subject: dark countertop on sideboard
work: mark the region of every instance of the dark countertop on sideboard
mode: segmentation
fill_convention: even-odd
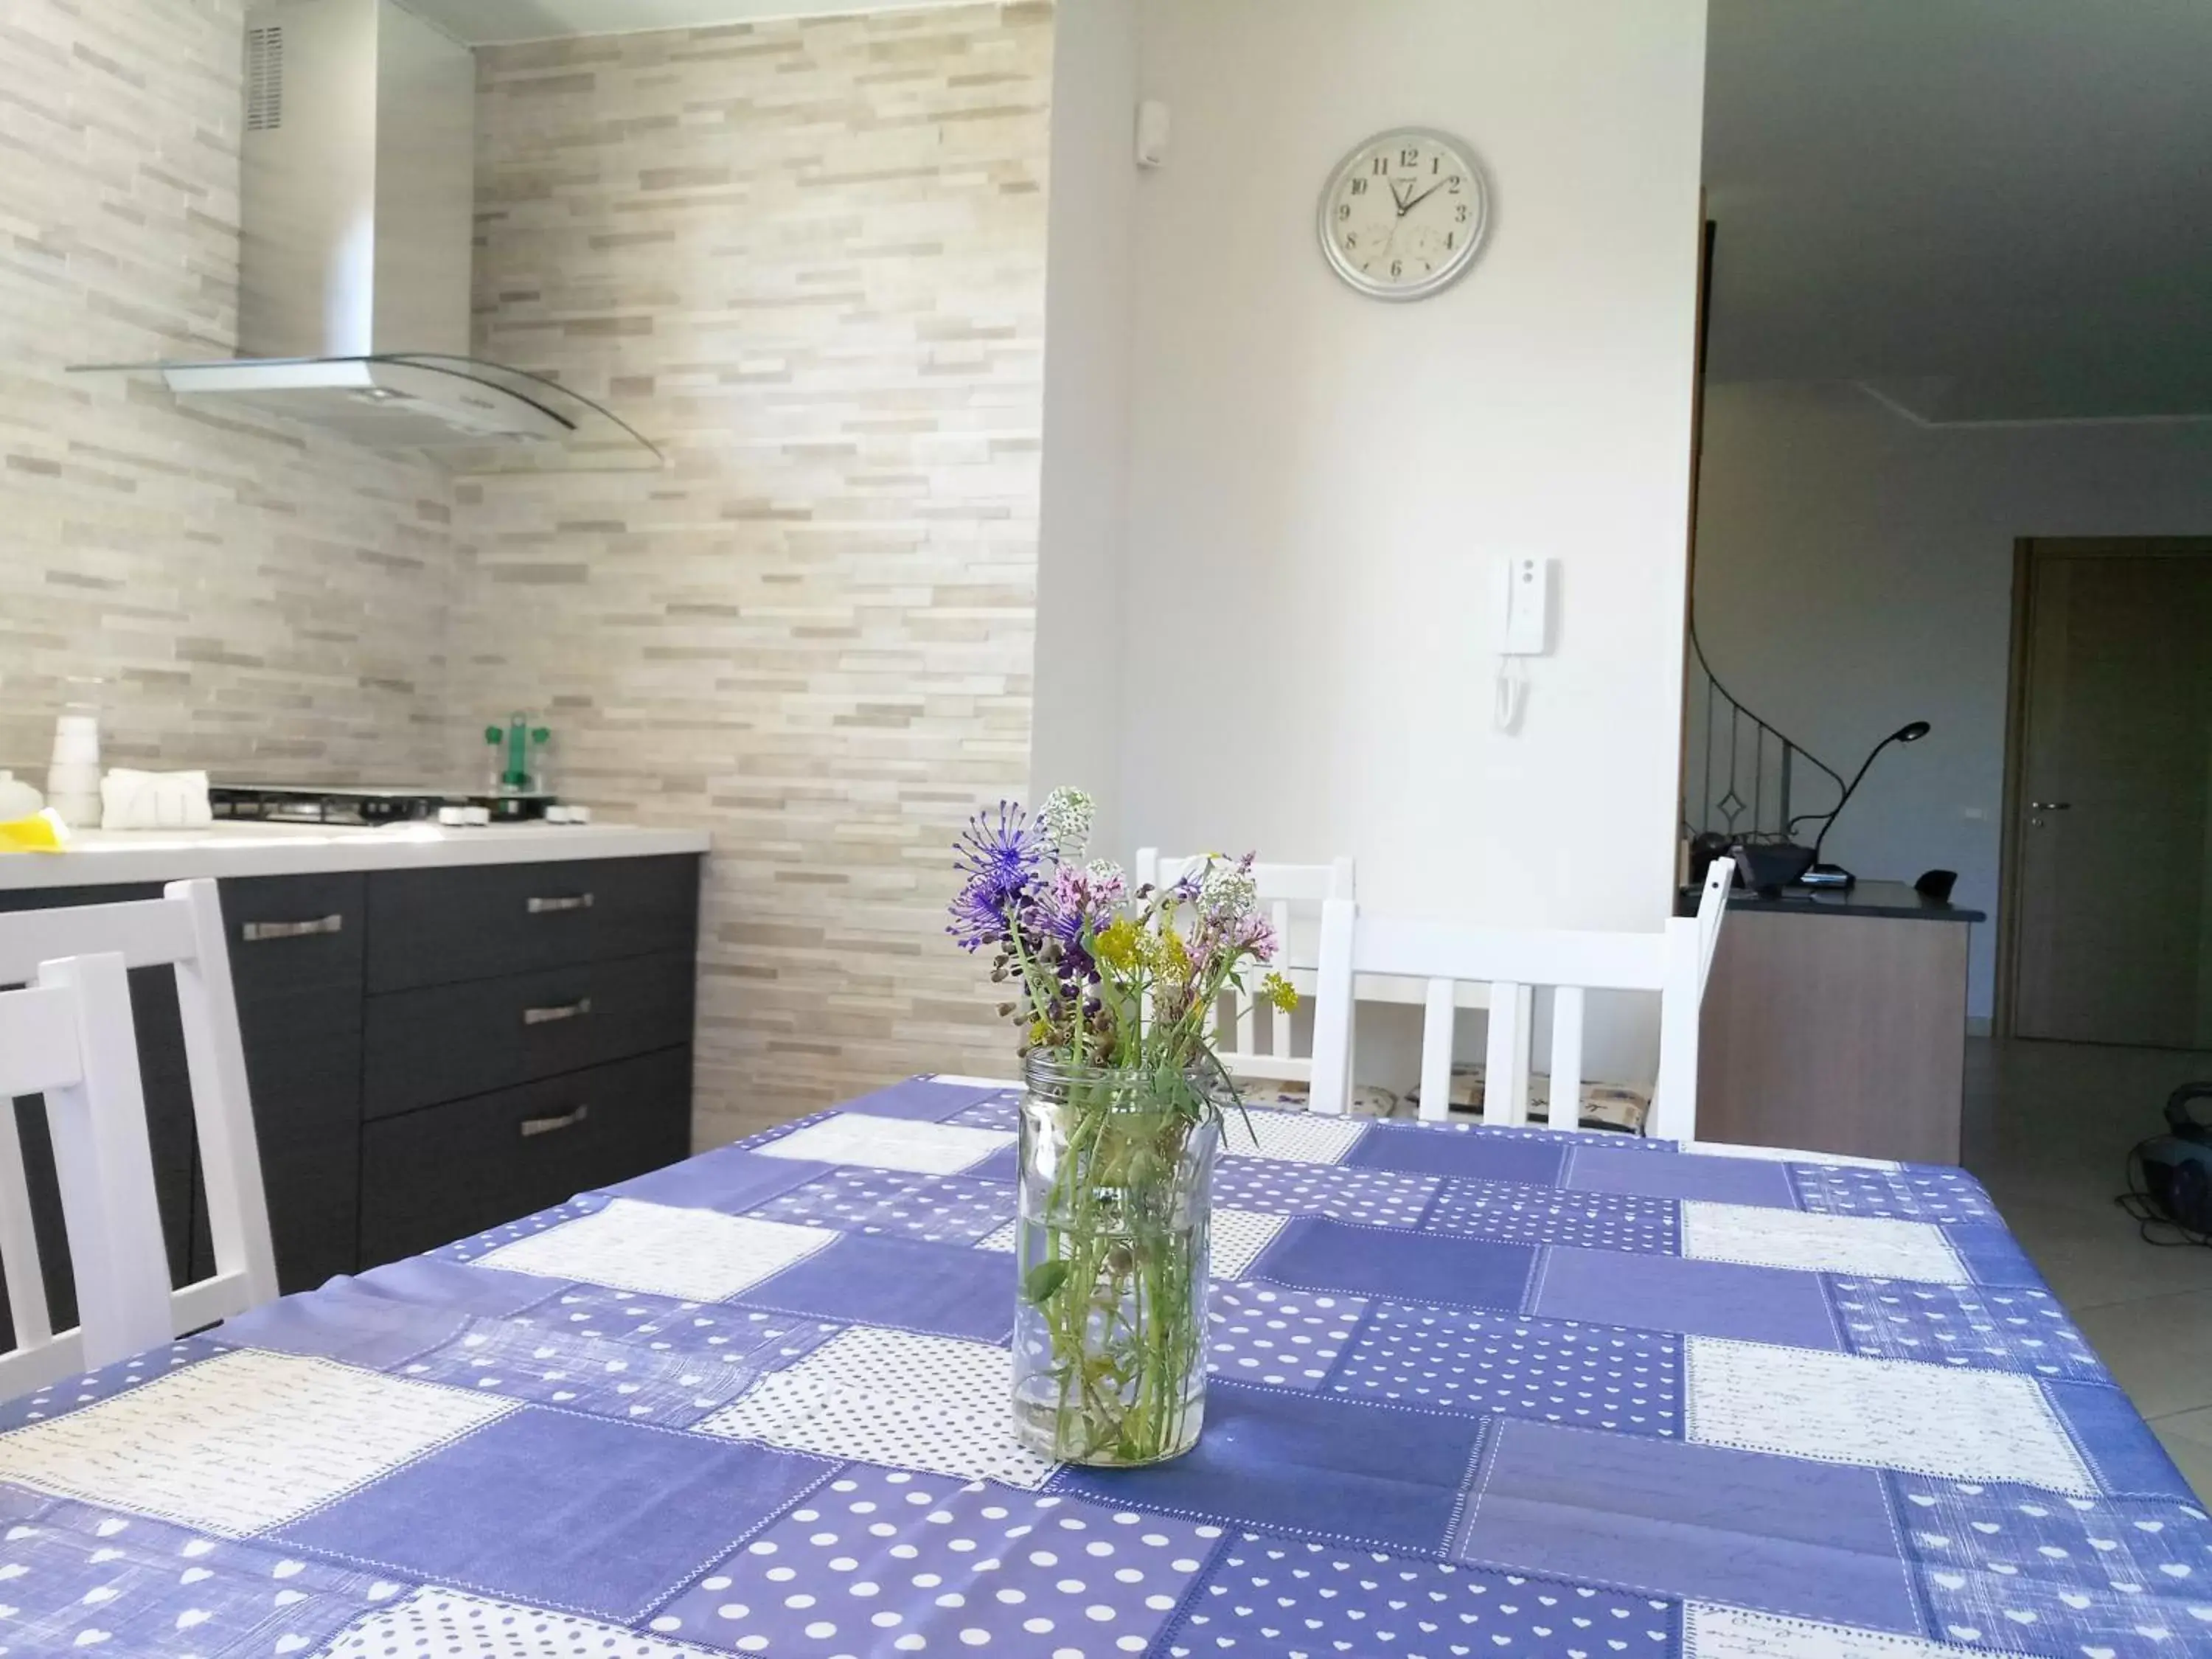
[[[1986,913],[1924,898],[1907,882],[1863,879],[1849,889],[1792,887],[1784,888],[1778,897],[1765,898],[1748,889],[1738,889],[1730,895],[1731,911],[1864,916],[1929,921],[1969,923],[1986,921]],[[1677,914],[1694,915],[1697,890],[1686,888],[1678,892]]]

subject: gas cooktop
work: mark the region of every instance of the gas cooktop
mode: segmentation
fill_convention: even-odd
[[[358,787],[221,783],[210,785],[211,814],[217,820],[367,827],[418,822],[454,824],[521,822],[568,815],[551,794],[466,791],[428,787]]]

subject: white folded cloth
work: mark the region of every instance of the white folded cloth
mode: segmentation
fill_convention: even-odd
[[[100,781],[103,830],[196,828],[212,823],[208,775],[204,771],[146,772],[118,768],[108,770]]]
[[[0,823],[34,816],[44,806],[44,797],[39,790],[15,778],[12,772],[0,770]]]

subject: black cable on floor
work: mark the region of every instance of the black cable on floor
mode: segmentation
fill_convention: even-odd
[[[2113,1198],[2115,1204],[2138,1224],[2138,1235],[2143,1243],[2162,1248],[2194,1246],[2212,1249],[2212,1234],[2187,1226],[2166,1215],[2149,1192],[2142,1175],[2143,1149],[2162,1137],[2152,1137],[2130,1150],[2124,1168],[2124,1179],[2127,1190]],[[2175,1236],[2154,1237],[2154,1229]]]

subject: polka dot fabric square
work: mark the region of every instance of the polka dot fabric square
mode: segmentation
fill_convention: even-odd
[[[1886,1218],[1944,1224],[1984,1224],[1999,1221],[1999,1215],[1978,1182],[1963,1170],[1918,1166],[1875,1168],[1792,1163],[1787,1170],[1801,1209],[1810,1212]]]
[[[1230,1114],[1224,1122],[1220,1149],[1224,1157],[1245,1156],[1326,1164],[1338,1164],[1368,1133],[1367,1124],[1340,1116],[1253,1108]]]
[[[2056,1377],[2099,1379],[2104,1368],[2055,1298],[2047,1291],[2027,1287],[1994,1288],[1939,1285],[1912,1281],[1832,1277],[1828,1285],[1839,1324],[1854,1353],[1959,1365],[1978,1365]]]
[[[1680,1651],[1680,1609],[1678,1602],[1542,1578],[1376,1553],[1346,1554],[1325,1546],[1240,1532],[1169,1635],[1170,1659],[1214,1659],[1254,1653],[1272,1659],[1339,1659],[1339,1656],[1390,1656],[1392,1659],[1465,1659],[1465,1655],[1560,1656],[1562,1659],[1668,1659]]]
[[[1328,1385],[1330,1392],[1369,1401],[1470,1413],[1501,1413],[1568,1425],[1627,1434],[1679,1437],[1683,1429],[1683,1364],[1681,1339],[1673,1334],[1616,1327],[1385,1303],[1374,1308]]]
[[[2212,1522],[2197,1504],[2184,1501],[2070,1497],[2023,1486],[1945,1481],[1895,1476],[1896,1510],[1940,1637],[1956,1644],[2033,1653],[2109,1654],[2137,1659],[2212,1650]]]
[[[978,1102],[964,1108],[943,1121],[951,1125],[992,1131],[1012,1132],[1018,1129],[1020,1090],[1016,1086],[993,1098]]]
[[[1022,1446],[1011,1426],[1012,1354],[1007,1349],[972,1340],[854,1326],[792,1365],[767,1376],[749,1393],[696,1425],[702,1432],[838,1458],[870,1457],[934,1474],[1039,1487],[1056,1466]]]
[[[19,1488],[0,1487],[0,1651],[28,1656],[78,1651],[134,1656],[304,1652],[409,1586],[255,1543],[218,1539],[197,1529],[68,1500],[44,1498]]]
[[[1521,1243],[1581,1246],[1649,1254],[1674,1254],[1678,1247],[1680,1204],[1670,1199],[1632,1194],[1575,1191],[1507,1182],[1453,1180],[1443,1182],[1423,1224],[1425,1231],[1453,1236],[1489,1237]]]
[[[1221,1542],[1222,1528],[1057,1497],[855,1463],[811,1493],[785,1516],[667,1604],[650,1626],[674,1638],[731,1651],[816,1659],[913,1652],[997,1654],[1013,1659],[1144,1653]]]
[[[1364,1224],[1410,1228],[1418,1224],[1441,1182],[1434,1177],[1284,1160],[1237,1158],[1221,1160],[1215,1171],[1212,1190],[1215,1205],[1289,1215],[1317,1214]]]
[[[720,1310],[714,1317],[738,1339],[717,1350],[647,1346],[559,1328],[538,1328],[523,1322],[474,1318],[452,1342],[402,1367],[399,1374],[485,1394],[671,1427],[686,1427],[736,1399],[765,1370],[804,1355],[835,1334],[836,1328],[798,1319],[763,1316],[757,1321]]]
[[[1210,1374],[1231,1376],[1244,1382],[1313,1391],[1322,1389],[1333,1364],[1349,1342],[1367,1305],[1362,1298],[1280,1290],[1257,1283],[1216,1283],[1209,1297],[1208,1370]]]
[[[814,1345],[805,1327],[769,1312],[717,1304],[684,1300],[580,1284],[511,1316],[507,1322],[529,1328],[643,1347],[653,1353],[736,1354],[744,1358],[758,1355],[764,1342],[790,1343],[794,1358]],[[816,1334],[825,1338],[835,1331],[823,1327]]]
[[[600,1621],[444,1589],[424,1588],[369,1619],[322,1651],[328,1659],[678,1659],[693,1650]]]
[[[1012,1184],[959,1176],[930,1176],[842,1166],[817,1179],[780,1194],[749,1212],[757,1218],[873,1235],[886,1234],[927,1243],[969,1243],[988,1236],[1012,1216],[1017,1194]]]

